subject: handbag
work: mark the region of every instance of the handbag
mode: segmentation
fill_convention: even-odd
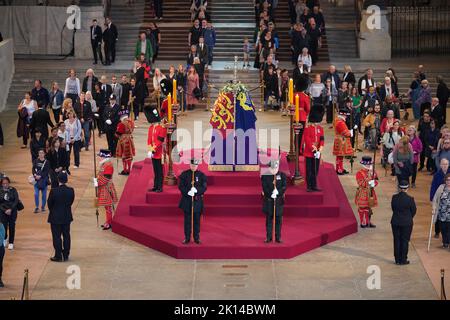
[[[34,186],[36,184],[36,180],[34,176],[35,175],[32,175],[28,176],[28,183]]]
[[[18,202],[17,207],[16,207],[18,211],[22,211],[24,208],[24,206],[21,200],[19,198]]]
[[[394,161],[393,152],[390,152],[388,155],[388,163],[390,164],[394,164]]]
[[[199,88],[197,87],[193,89],[193,94],[196,99],[200,99],[201,97],[201,92]]]

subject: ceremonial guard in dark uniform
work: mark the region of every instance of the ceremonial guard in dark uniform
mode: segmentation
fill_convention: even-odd
[[[407,259],[408,249],[410,239],[413,227],[413,219],[416,213],[416,205],[413,197],[409,196],[407,192],[409,185],[408,181],[400,181],[399,186],[399,193],[393,195],[391,203],[391,207],[393,211],[391,222],[394,244],[394,249],[395,263],[398,265],[406,265],[410,263]]]
[[[119,116],[120,106],[116,102],[116,97],[113,93],[110,97],[110,105],[106,106],[104,111],[103,118],[106,121],[104,126],[107,138],[108,148],[111,152],[113,157],[115,156],[117,141],[115,135],[117,128],[118,123],[119,124],[120,120]]]
[[[178,207],[184,211],[184,228],[185,238],[182,244],[189,244],[191,237],[192,227],[193,225],[193,236],[195,243],[200,244],[200,219],[203,209],[203,195],[206,191],[207,187],[207,178],[205,174],[198,170],[199,161],[192,158],[190,168],[182,173],[179,177],[179,184],[178,186],[182,196]]]
[[[314,105],[309,116],[309,122],[304,131],[300,148],[300,150],[303,154],[305,158],[307,190],[309,192],[321,191],[317,186],[317,177],[319,169],[322,150],[324,145],[324,130],[319,124],[322,120],[324,112],[323,106],[319,105]]]
[[[148,139],[147,143],[148,147],[148,157],[152,159],[152,163],[154,174],[154,181],[153,188],[148,191],[150,191],[159,193],[162,192],[163,186],[163,179],[164,179],[162,162],[163,152],[163,144],[165,140],[167,134],[167,130],[164,126],[160,124],[161,120],[157,109],[151,109],[149,112],[147,108],[146,112],[146,116],[148,120],[151,124],[148,131]]]
[[[287,179],[285,174],[279,171],[279,160],[272,160],[270,163],[270,168],[268,174],[262,174],[261,178],[264,198],[263,203],[263,211],[266,215],[266,238],[265,243],[272,242],[274,212],[275,210],[275,239],[277,243],[281,243],[281,232],[282,218],[284,203],[284,196],[287,186]]]

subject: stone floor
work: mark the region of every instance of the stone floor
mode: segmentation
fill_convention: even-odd
[[[377,190],[381,204],[375,211],[374,219],[377,229],[361,230],[355,234],[290,260],[177,260],[137,244],[110,232],[101,231],[97,226],[95,212],[93,207],[94,189],[90,182],[93,175],[93,151],[82,152],[80,169],[73,169],[69,184],[76,189],[77,200],[74,206],[74,221],[72,225],[72,246],[71,261],[67,263],[51,263],[48,259],[52,254],[51,233],[44,214],[33,214],[33,190],[26,180],[31,168],[29,150],[19,149],[21,142],[15,136],[16,112],[3,112],[0,117],[5,135],[6,145],[0,149],[0,169],[12,177],[12,184],[18,188],[26,208],[18,217],[15,250],[7,252],[4,264],[4,280],[6,287],[0,290],[0,299],[19,298],[22,289],[23,271],[27,268],[30,272],[30,290],[32,299],[437,299],[440,288],[439,277],[441,267],[450,270],[450,253],[438,249],[440,242],[433,239],[431,253],[426,252],[430,213],[430,207],[427,197],[431,177],[424,173],[419,173],[417,182],[418,188],[410,191],[418,203],[418,209],[410,252],[411,265],[399,267],[393,264],[392,239],[389,222],[391,216],[390,201],[395,185],[390,176],[385,177],[380,170],[381,182]],[[276,128],[280,130],[281,148],[287,150],[288,119],[275,112],[258,113],[257,128]],[[202,121],[204,128],[208,128],[209,113],[197,109],[180,117],[179,127],[192,130],[194,121]],[[141,120],[135,132],[137,151],[136,161],[146,157],[146,136],[148,125]],[[72,265],[79,266],[81,273],[81,290],[68,290],[66,284],[69,275],[66,270]],[[381,273],[381,289],[369,290],[366,284],[370,275],[367,271],[369,266],[379,266]],[[340,178],[351,204],[356,185],[354,174]],[[334,162],[331,152],[333,133],[325,124],[326,134],[325,161]],[[126,177],[115,175],[115,182],[119,192],[123,189]],[[105,146],[106,142],[104,138],[96,140],[98,147]],[[100,211],[100,224],[104,213]],[[450,288],[449,275],[446,286]],[[359,169],[356,161],[354,172]]]

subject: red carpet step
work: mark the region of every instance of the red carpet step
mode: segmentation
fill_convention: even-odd
[[[113,232],[178,259],[288,259],[351,234],[357,232],[357,222],[333,166],[325,162],[320,167],[318,183],[323,192],[307,193],[305,185],[298,186],[288,185],[282,230],[283,244],[265,244],[265,217],[262,211],[262,198],[259,172],[209,172],[206,164],[201,164],[199,168],[208,176],[208,189],[204,197],[205,209],[201,224],[201,245],[192,244],[184,245],[180,242],[184,239],[183,224],[183,213],[178,207],[180,193],[177,186],[164,186],[164,193],[147,192],[153,183],[153,172],[150,159],[135,163],[124,189],[113,221]],[[290,177],[294,171],[293,164],[287,162],[283,153],[280,169]],[[187,169],[189,165],[175,164],[174,169],[176,175]],[[304,176],[304,163],[302,158],[300,162],[302,176]]]

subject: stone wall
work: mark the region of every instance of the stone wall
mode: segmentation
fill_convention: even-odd
[[[0,112],[2,112],[5,108],[8,95],[11,83],[14,73],[15,69],[14,60],[14,52],[13,43],[12,39],[6,39],[0,43],[0,89]]]
[[[72,46],[73,31],[68,29],[65,25],[70,15],[66,11],[67,7],[29,6],[2,6],[0,12],[0,29],[5,38],[12,38],[14,43],[14,50],[16,54],[58,55],[64,55],[70,53]],[[90,6],[88,7],[81,7],[81,29],[75,33],[75,53],[77,58],[88,58],[92,57],[89,33],[89,27],[93,18],[97,18],[103,24],[103,8],[100,6]]]

